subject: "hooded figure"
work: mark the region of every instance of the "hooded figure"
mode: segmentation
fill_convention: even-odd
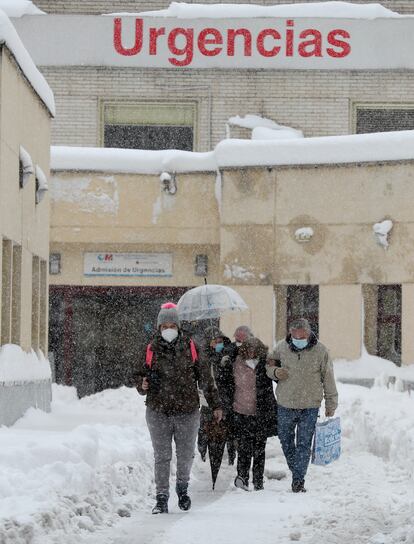
[[[155,466],[156,504],[151,512],[155,514],[168,512],[170,465],[172,454],[172,439],[175,441],[177,458],[176,489],[179,507],[183,510],[190,510],[191,501],[188,495],[188,486],[194,454],[195,442],[199,425],[199,388],[203,391],[204,396],[215,417],[219,422],[222,418],[222,412],[217,390],[203,354],[189,337],[182,334],[176,304],[168,303],[162,306],[157,319],[157,331],[151,343],[147,347],[145,361],[138,373],[137,388],[139,393],[146,396],[146,419],[150,434],[154,452]]]
[[[232,371],[231,367],[223,359],[223,355],[232,344],[230,340],[218,327],[210,326],[204,330],[203,352],[210,367],[210,371],[217,387],[219,396],[223,410],[223,414],[225,421],[225,425],[219,430],[223,431],[220,439],[227,443],[229,458],[229,464],[234,464],[235,450],[234,442],[231,436],[231,420],[232,410],[231,403]],[[205,398],[200,394],[201,399],[200,424],[197,443],[199,452],[203,461],[205,461],[209,442],[217,437],[210,436],[213,431],[217,434],[218,430],[217,426],[211,425],[213,414]],[[221,464],[221,459],[216,461]]]

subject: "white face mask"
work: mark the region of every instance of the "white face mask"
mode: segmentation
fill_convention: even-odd
[[[236,341],[235,343],[237,347],[240,347],[242,344],[242,342]]]
[[[178,332],[176,329],[168,328],[169,329],[165,329],[161,332],[161,336],[163,337],[163,339],[170,343],[177,338],[178,334]]]
[[[245,361],[245,363],[246,365],[254,371],[259,361],[258,359],[249,359]]]

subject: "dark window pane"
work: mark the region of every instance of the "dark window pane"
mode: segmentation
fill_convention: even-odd
[[[378,305],[377,328],[377,354],[381,357],[392,361],[399,365],[401,364],[401,285],[382,285],[378,287]]]
[[[189,151],[193,151],[193,128],[186,126],[153,126],[131,125],[112,125],[106,124],[104,131],[104,147],[153,150],[176,149]]]
[[[318,336],[319,328],[319,290],[318,286],[312,285],[292,285],[287,287],[287,328],[289,328],[290,323],[299,318],[306,318],[310,323],[313,332]]]
[[[359,133],[385,132],[389,131],[410,130],[414,130],[414,109],[368,109],[357,109],[357,119],[356,132]]]

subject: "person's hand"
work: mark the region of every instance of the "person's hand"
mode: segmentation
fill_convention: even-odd
[[[149,382],[148,378],[144,377],[142,380],[142,384],[141,386],[143,391],[148,391],[149,387]]]
[[[325,408],[325,416],[328,417],[333,417],[335,413],[335,409],[331,408]]]
[[[215,419],[218,423],[222,421],[223,419],[223,410],[220,408],[213,410],[213,415]]]
[[[220,366],[225,366],[229,364],[231,361],[231,359],[229,355],[225,355],[227,356],[223,356],[220,363],[222,365]]]
[[[289,373],[287,369],[285,368],[275,368],[275,369],[274,373],[276,378],[282,381],[288,379],[289,375]]]
[[[267,365],[267,366],[271,367],[275,367],[276,365],[276,363],[274,359],[268,359],[266,363]]]

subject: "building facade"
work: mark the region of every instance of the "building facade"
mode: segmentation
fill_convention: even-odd
[[[37,85],[42,79],[33,66],[21,55],[22,48],[6,33],[0,49],[0,232],[1,240],[0,263],[0,287],[1,299],[0,316],[1,346],[12,344],[20,347],[22,351],[48,354],[48,271],[49,249],[49,200],[47,190],[50,156],[50,124],[52,113],[41,92],[42,84]],[[47,369],[30,366],[19,368],[18,361],[13,369],[2,349],[0,359],[0,424],[11,424],[31,406],[38,406],[48,410],[51,396],[50,368],[47,378]],[[1,31],[9,29],[5,21]]]
[[[81,395],[131,381],[132,366],[153,332],[152,326],[159,303],[167,298],[177,299],[184,290],[205,280],[234,285],[250,306],[250,314],[242,316],[269,345],[284,335],[292,317],[305,314],[322,340],[331,346],[334,357],[358,358],[364,343],[370,352],[403,364],[414,363],[408,332],[413,320],[411,264],[407,241],[411,239],[409,215],[403,193],[410,194],[412,156],[380,157],[332,162],[318,156],[304,164],[300,155],[287,164],[280,162],[275,148],[275,160],[249,165],[230,160],[193,170],[176,164],[167,170],[179,186],[176,195],[166,193],[159,179],[165,157],[151,154],[167,149],[209,153],[225,138],[251,138],[252,131],[228,119],[253,113],[304,132],[305,138],[409,130],[414,129],[414,66],[411,53],[412,18],[383,16],[317,18],[297,16],[263,19],[229,17],[216,20],[133,15],[100,17],[102,13],[164,9],[168,2],[66,2],[42,0],[36,4],[50,15],[25,17],[15,21],[18,31],[55,93],[58,113],[52,127],[52,143],[57,146],[77,146],[88,154],[88,148],[122,148],[147,150],[157,169],[138,151],[135,169],[117,168],[103,156],[100,168],[75,153],[66,165],[54,163],[51,239],[52,262],[49,349],[56,361],[57,381],[76,384]],[[383,6],[407,15],[414,12],[410,1],[384,0]],[[373,233],[373,226],[385,227],[392,222],[391,242],[385,250],[381,232]],[[239,321],[226,317],[222,323],[229,334]],[[133,259],[141,264],[138,273],[125,272]],[[249,152],[235,147],[232,157]],[[274,0],[261,2],[264,6],[282,3]]]

